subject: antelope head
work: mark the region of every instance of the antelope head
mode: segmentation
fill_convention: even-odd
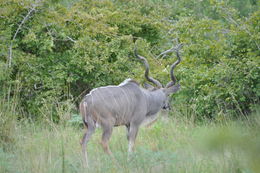
[[[153,84],[145,83],[143,87],[150,91],[161,90],[165,95],[165,99],[162,109],[170,109],[169,96],[170,95],[176,92],[180,89],[180,85],[181,84],[177,83],[177,80],[174,74],[174,70],[177,65],[181,62],[181,59],[179,51],[182,47],[182,44],[178,44],[177,46],[173,47],[170,49],[165,51],[157,56],[158,57],[162,56],[163,57],[172,52],[175,52],[178,59],[171,65],[170,70],[170,77],[171,81],[170,81],[165,85],[162,84],[162,83],[150,76],[149,77],[150,68],[149,64],[146,58],[142,56],[140,56],[137,52],[137,48],[135,47],[134,53],[136,57],[142,61],[145,67],[145,73],[144,75],[147,81]]]

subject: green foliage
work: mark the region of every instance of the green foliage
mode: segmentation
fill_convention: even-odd
[[[67,122],[70,124],[74,126],[83,126],[83,123],[81,115],[75,114],[74,113],[71,117],[71,119]]]
[[[78,128],[83,124],[77,110],[77,105],[81,98],[93,88],[106,85],[117,85],[126,78],[133,78],[142,83],[145,82],[143,66],[133,57],[134,41],[135,39],[140,54],[148,59],[151,69],[151,75],[165,84],[169,81],[169,67],[175,60],[174,53],[163,59],[154,58],[161,52],[172,47],[172,40],[177,38],[185,45],[181,51],[182,63],[175,68],[175,74],[182,87],[181,91],[172,96],[173,108],[172,117],[159,120],[152,128],[140,129],[136,144],[137,152],[133,154],[131,160],[127,160],[127,142],[124,129],[115,127],[110,145],[118,164],[114,163],[110,157],[104,155],[99,146],[101,131],[97,130],[97,135],[94,135],[88,146],[91,166],[87,172],[241,172],[259,172],[259,121],[260,85],[260,5],[258,0],[107,0],[44,0],[40,1],[24,0],[0,0],[0,172],[82,172],[86,170],[82,164],[79,140],[82,134]],[[236,123],[227,121],[235,116],[243,121]],[[255,116],[246,116],[254,110],[258,110]],[[207,124],[209,118],[217,120],[213,123]]]
[[[225,1],[207,0],[195,1],[191,0],[161,1],[146,0],[142,1],[132,1],[124,0],[118,1],[106,0],[102,1],[86,0],[55,0],[36,2],[28,0],[11,0],[9,1],[0,1],[0,87],[3,88],[1,95],[7,92],[5,88],[13,87],[15,82],[20,83],[19,104],[25,116],[33,118],[42,118],[46,113],[42,110],[47,110],[52,112],[50,119],[56,121],[60,120],[59,107],[64,107],[72,113],[76,111],[76,107],[68,105],[77,104],[82,96],[93,88],[105,85],[118,84],[126,78],[134,78],[142,82],[144,81],[142,65],[133,58],[134,39],[138,38],[137,43],[140,53],[147,58],[151,66],[151,75],[164,83],[169,82],[169,65],[173,62],[173,58],[155,59],[155,55],[172,46],[171,40],[178,37],[184,45],[182,52],[183,61],[176,69],[176,74],[182,85],[182,90],[174,98],[175,108],[183,112],[187,106],[200,118],[209,117],[220,118],[229,113],[235,114],[239,112],[244,114],[251,111],[252,104],[259,104],[259,50],[260,46],[259,23],[259,2],[253,0]],[[9,50],[12,50],[12,66],[7,68],[10,58]],[[29,14],[30,8],[34,6],[36,10]],[[14,91],[10,91],[10,95],[14,95]],[[23,21],[29,13],[28,19]]]
[[[161,31],[160,24],[157,23],[155,19],[149,19],[143,16],[138,8],[136,9],[132,8],[125,10],[116,8],[116,5],[108,1],[81,1],[74,3],[69,9],[57,3],[52,7],[50,2],[45,2],[37,7],[38,9],[31,15],[22,28],[13,42],[13,80],[19,75],[23,87],[21,95],[23,106],[32,118],[39,114],[38,109],[43,106],[46,101],[54,106],[60,102],[82,94],[97,86],[112,84],[118,84],[126,78],[135,76],[135,74],[128,73],[137,65],[130,57],[133,49],[133,36],[144,37],[152,43],[158,42]],[[21,12],[17,12],[16,18],[8,18],[13,11],[6,11],[3,22],[10,23],[18,23],[22,20],[20,16],[24,16],[29,8],[30,4],[19,4],[19,8]],[[2,3],[3,8],[14,7],[18,2],[14,1],[9,4]],[[6,25],[5,30],[15,32],[18,26],[12,26]],[[2,56],[3,60],[8,56]],[[7,36],[6,42],[10,41]]]
[[[224,23],[209,19],[197,20],[189,17],[175,23],[173,35],[180,38],[183,43],[187,45],[184,49],[183,55],[185,59],[179,68],[181,82],[184,87],[176,98],[176,102],[180,103],[178,99],[190,104],[197,115],[202,118],[207,115],[211,117],[218,118],[230,113],[234,115],[239,112],[243,114],[247,114],[253,104],[259,103],[259,92],[258,90],[260,82],[259,77],[259,64],[260,66],[259,53],[259,12],[255,12],[251,17],[246,20],[240,21],[235,21],[231,16],[227,16],[235,22],[230,23]]]

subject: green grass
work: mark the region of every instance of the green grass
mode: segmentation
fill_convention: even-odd
[[[98,129],[91,139],[87,147],[90,167],[86,169],[83,165],[81,150],[79,142],[83,133],[82,129],[77,127],[60,125],[49,125],[24,121],[19,122],[16,126],[15,133],[15,142],[4,148],[0,148],[0,172],[23,173],[48,173],[65,172],[69,173],[78,172],[143,172],[195,172],[199,173],[203,172],[207,173],[214,172],[241,172],[248,173],[260,171],[259,164],[260,159],[258,154],[260,150],[259,125],[259,118],[254,118],[254,121],[248,121],[217,123],[202,123],[198,125],[190,121],[179,118],[161,116],[161,117],[152,127],[141,127],[137,138],[135,151],[127,161],[127,144],[125,127],[115,127],[110,142],[110,147],[116,160],[116,162],[103,152],[100,143],[101,133],[101,129]]]

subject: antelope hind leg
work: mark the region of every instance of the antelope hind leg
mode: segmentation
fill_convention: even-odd
[[[102,141],[101,142],[102,146],[104,150],[107,154],[111,155],[112,153],[109,147],[109,143],[108,143],[112,133],[112,127],[106,126],[108,127],[103,127]]]
[[[88,167],[88,159],[86,150],[86,146],[92,135],[95,131],[95,126],[94,124],[90,124],[89,122],[88,127],[85,132],[82,139],[81,143],[82,147],[83,159],[87,167]]]

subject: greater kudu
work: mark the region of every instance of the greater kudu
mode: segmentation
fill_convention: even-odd
[[[181,60],[179,53],[180,45],[174,48],[175,49],[178,60],[171,65],[170,74],[171,80],[165,87],[157,80],[149,76],[149,64],[145,58],[137,54],[137,50],[134,51],[136,57],[143,61],[145,68],[145,78],[150,82],[156,85],[152,90],[143,88],[135,81],[131,79],[127,79],[122,83],[116,86],[108,86],[96,88],[84,97],[80,104],[80,110],[86,130],[81,143],[82,145],[82,150],[86,164],[88,164],[87,160],[86,145],[94,131],[97,125],[101,126],[103,130],[102,139],[101,143],[105,152],[111,154],[108,143],[110,137],[114,126],[119,126],[123,125],[126,126],[127,132],[127,138],[129,142],[128,152],[132,152],[139,127],[142,123],[155,120],[156,114],[163,108],[167,107],[167,101],[170,94],[177,92],[180,88],[180,84],[176,84],[176,79],[173,73],[175,66],[179,64]]]

